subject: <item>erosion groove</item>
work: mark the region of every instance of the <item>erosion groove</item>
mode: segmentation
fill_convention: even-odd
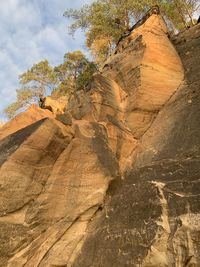
[[[54,266],[83,267],[194,267],[200,266],[200,146],[200,114],[199,110],[200,100],[200,69],[199,65],[200,51],[200,24],[170,39],[166,25],[161,16],[155,10],[121,39],[114,53],[108,59],[99,73],[95,74],[89,92],[81,91],[69,99],[62,98],[58,100],[47,97],[46,104],[52,111],[33,106],[0,128],[0,267],[50,267]]]

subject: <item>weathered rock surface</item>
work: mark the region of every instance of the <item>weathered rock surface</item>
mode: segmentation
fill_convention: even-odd
[[[65,110],[54,110],[55,116],[52,112],[34,107],[20,115],[0,129],[0,267],[41,267],[64,266],[71,267],[128,267],[132,266],[153,267],[196,267],[200,265],[200,197],[199,186],[200,132],[199,102],[200,69],[198,65],[200,56],[200,25],[196,26],[170,41],[167,36],[167,29],[161,17],[154,14],[141,26],[133,31],[131,35],[124,39],[99,74],[94,77],[92,88],[87,94],[80,93],[69,102]]]
[[[13,133],[34,123],[36,123],[35,122],[47,117],[51,117],[53,118],[55,117],[50,111],[46,110],[42,110],[38,107],[34,105],[31,105],[27,112],[21,113],[15,117],[15,119],[10,121],[9,123],[3,125],[0,130],[0,140]]]
[[[44,103],[44,107],[45,109],[49,109],[55,114],[63,114],[67,105],[68,101],[68,97],[67,96],[63,96],[61,97],[60,97],[56,99],[52,97],[46,97]]]
[[[76,260],[74,266],[102,266],[106,267],[115,266],[142,266],[147,267],[167,266],[182,267],[186,266],[195,267],[200,266],[200,202],[199,179],[200,173],[199,169],[200,163],[200,133],[199,129],[200,121],[199,107],[200,103],[200,95],[199,91],[200,81],[200,70],[199,66],[200,50],[200,25],[195,27],[177,37],[173,41],[182,60],[185,71],[185,79],[179,89],[159,113],[150,128],[141,139],[137,156],[132,169],[127,171],[124,181],[114,180],[107,195],[108,199],[103,212],[90,226],[86,240],[82,248],[80,256]]]

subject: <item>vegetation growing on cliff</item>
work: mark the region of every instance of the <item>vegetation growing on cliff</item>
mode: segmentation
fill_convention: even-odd
[[[65,54],[63,63],[53,68],[47,60],[43,60],[33,66],[28,70],[19,76],[19,81],[22,87],[16,90],[17,96],[17,100],[4,110],[5,114],[11,119],[18,111],[22,110],[32,103],[37,103],[40,96],[43,99],[47,92],[52,94],[53,96],[58,97],[65,95],[70,95],[81,89],[86,91],[94,73],[96,72],[98,66],[109,56],[116,45],[121,35],[129,30],[153,5],[159,5],[162,14],[171,29],[180,30],[194,24],[193,15],[199,7],[199,0],[110,0],[94,0],[90,5],[85,5],[79,9],[69,9],[64,12],[64,16],[73,20],[69,28],[72,35],[78,29],[85,31],[86,41],[87,46],[96,62],[89,61],[84,54],[80,51],[69,52]]]
[[[86,32],[86,44],[89,49],[98,63],[100,63],[106,59],[116,44],[122,33],[124,33],[146,13],[148,9],[154,5],[159,5],[161,11],[170,27],[179,30],[192,24],[194,25],[193,16],[199,5],[199,0],[122,0],[96,0],[89,5],[85,5],[79,9],[67,9],[63,15],[74,20],[69,29],[72,35],[78,28]]]
[[[4,111],[6,115],[10,118],[14,117],[17,111],[24,108],[31,103],[32,103],[36,102],[39,97],[44,97],[45,94],[48,88],[50,91],[56,84],[56,77],[53,71],[53,69],[49,64],[48,60],[43,60],[36,64],[35,64],[29,69],[25,72],[19,76],[19,81],[22,86],[22,88],[16,90],[17,96],[17,100],[6,108]]]
[[[42,97],[44,96],[47,89],[52,89],[55,85],[57,81],[56,82],[56,77],[52,67],[50,66],[48,61],[47,60],[43,60],[43,61],[33,65],[30,70],[28,70],[19,76],[19,80],[20,84],[28,86],[28,89],[35,91],[35,96],[41,95]]]
[[[97,69],[97,67],[95,63],[91,61],[88,60],[84,54],[80,51],[76,51],[72,52],[69,52],[64,55],[64,62],[58,66],[54,67],[54,72],[59,82],[59,84],[53,91],[53,95],[61,96],[62,95],[70,94],[74,91],[80,90],[81,89],[85,90],[92,76]]]
[[[28,70],[19,76],[19,81],[22,86],[22,88],[16,90],[17,97],[16,101],[7,107],[4,112],[10,119],[14,117],[18,111],[23,110],[32,103],[37,103],[40,98],[44,98],[47,93],[52,93],[52,95],[58,97],[64,95],[69,95],[78,90],[82,89],[86,89],[87,85],[96,69],[96,63],[89,61],[81,51],[76,51],[72,52],[69,52],[64,55],[64,62],[61,64],[53,68],[46,59],[34,65]]]

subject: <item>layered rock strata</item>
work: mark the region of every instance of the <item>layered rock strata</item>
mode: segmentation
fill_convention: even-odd
[[[199,67],[200,49],[200,26],[198,25],[176,37],[172,40],[182,60],[185,71],[185,79],[179,88],[158,114],[151,126],[141,138],[138,146],[137,155],[132,168],[127,171],[123,180],[114,180],[107,195],[107,199],[104,211],[89,227],[88,234],[81,251],[73,266],[107,266],[138,266],[149,267],[166,266],[182,267],[186,266],[195,267],[200,266],[200,198],[199,185],[200,133],[199,135],[200,115],[199,111],[200,97],[199,89],[200,83],[200,71]]]
[[[198,267],[200,262],[199,235],[200,224],[198,220],[200,211],[198,186],[199,180],[199,122],[198,101],[199,73],[198,60],[200,36],[199,25],[169,41],[166,26],[161,16],[153,14],[143,25],[136,29],[120,43],[114,54],[109,58],[101,72],[95,75],[91,90],[85,94],[80,93],[57,116],[48,111],[33,107],[0,129],[0,240],[0,267],[46,267],[50,266],[85,267],[121,267],[125,266],[162,267],[170,266],[179,267]]]

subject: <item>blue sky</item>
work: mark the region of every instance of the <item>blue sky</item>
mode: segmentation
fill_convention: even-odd
[[[64,53],[77,49],[84,50],[86,49],[84,43],[84,34],[78,31],[73,39],[68,33],[67,25],[68,26],[70,22],[62,15],[67,8],[77,8],[92,1],[90,0],[76,0],[72,1],[68,0],[0,0],[0,85],[0,120],[5,119],[2,114],[3,109],[15,100],[15,90],[19,88],[18,79],[18,75],[24,72],[34,64],[43,59],[48,59],[51,65],[56,65],[62,62]]]

